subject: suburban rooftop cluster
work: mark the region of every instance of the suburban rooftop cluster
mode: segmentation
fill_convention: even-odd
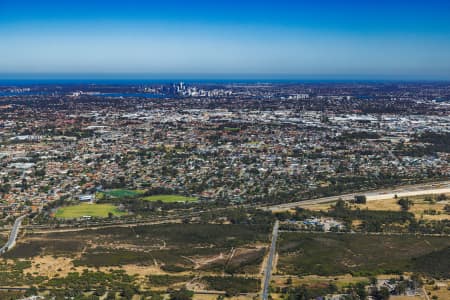
[[[448,178],[450,174],[448,141],[450,133],[450,86],[441,84],[215,84],[182,84],[116,86],[112,85],[1,87],[0,108],[0,186],[2,213],[7,214],[41,210],[47,203],[63,198],[69,199],[107,189],[117,188],[140,189],[164,188],[182,194],[197,196],[206,201],[220,200],[227,202],[287,202],[314,196],[324,196],[393,184]]]

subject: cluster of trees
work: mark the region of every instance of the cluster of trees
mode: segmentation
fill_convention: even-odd
[[[205,212],[200,215],[200,219],[202,223],[208,223],[212,222],[217,223],[221,223],[227,221],[233,224],[245,224],[249,225],[254,224],[265,224],[269,226],[275,221],[275,217],[271,212],[265,211],[260,210],[252,208],[246,208],[241,207],[237,208],[233,208],[218,210],[213,210]]]
[[[170,294],[170,300],[188,300],[192,299],[194,293],[184,288],[183,288],[179,290],[174,290],[170,291],[169,296]]]
[[[151,286],[168,286],[177,283],[181,282],[188,281],[193,278],[190,276],[180,276],[160,275],[148,275],[147,277]]]
[[[395,224],[402,225],[414,221],[414,215],[410,213],[406,212],[384,211],[380,211],[362,210],[358,209],[354,210],[350,209],[343,199],[336,202],[336,203],[330,211],[325,214],[328,216],[343,220],[346,224],[350,225],[355,220],[361,220],[362,222],[360,229],[367,232],[377,232],[398,230],[399,229]]]
[[[442,220],[435,220],[431,221],[423,220],[413,220],[409,223],[408,228],[409,232],[413,233],[436,234],[450,234],[450,220],[446,220],[444,219]]]
[[[354,202],[358,204],[366,204],[367,200],[367,197],[364,195],[359,195],[355,196]]]
[[[250,293],[259,291],[260,287],[260,280],[255,278],[233,277],[208,276],[201,278],[207,285],[208,289],[221,291],[225,291],[227,297],[237,296],[241,293]]]
[[[381,288],[374,287],[372,290],[370,295],[372,296],[374,300],[387,300],[390,298],[390,294],[389,290],[385,287],[381,287]],[[363,298],[361,299],[365,299],[367,298]]]
[[[84,299],[99,299],[116,300],[118,295],[122,299],[131,299],[136,295],[140,295],[146,297],[150,296],[154,299],[161,300],[160,295],[150,291],[142,291],[136,281],[136,277],[128,275],[122,270],[113,270],[109,273],[88,271],[84,270],[81,274],[77,272],[70,273],[65,277],[51,279],[48,282],[37,287],[32,285],[26,295],[36,295],[37,290],[49,290],[49,296],[53,296],[59,299],[67,298]],[[183,290],[181,291],[170,291],[171,299],[178,300],[188,300],[192,298],[191,292]],[[88,296],[87,292],[92,292]],[[188,297],[183,296],[188,295]]]
[[[11,188],[11,185],[8,183],[3,183],[5,184],[0,184],[0,194],[8,194]]]
[[[434,278],[442,278],[446,279],[450,278],[450,272],[449,274],[450,266],[450,259],[449,261],[450,253],[450,246],[441,250],[435,251],[425,255],[415,258],[413,262],[414,268],[417,272],[428,274]],[[418,279],[410,278],[416,282],[420,282]]]
[[[424,143],[431,144],[431,148],[436,152],[441,152],[450,153],[450,133],[448,132],[443,132],[439,133],[428,131],[426,132],[425,132],[415,136],[415,141]]]
[[[397,202],[400,206],[403,211],[407,211],[414,205],[413,201],[412,201],[407,198],[400,198]]]
[[[325,286],[309,286],[304,284],[300,286],[296,287],[287,287],[281,288],[279,287],[275,288],[274,292],[281,293],[286,295],[285,299],[290,300],[306,300],[315,299],[331,294],[338,292],[338,287],[334,284],[331,283]]]
[[[354,132],[345,132],[340,136],[336,140],[350,142],[354,140],[373,139],[377,139],[381,137],[380,134],[379,134],[375,132],[361,131],[357,132],[356,131]]]
[[[413,138],[413,144],[405,144],[401,143],[397,146],[395,150],[396,154],[408,156],[421,157],[427,155],[436,155],[436,152],[450,153],[450,133],[446,132],[439,133],[433,132],[425,132],[420,134],[416,134]],[[416,143],[424,143],[421,145]]]

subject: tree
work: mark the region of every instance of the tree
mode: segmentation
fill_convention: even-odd
[[[226,292],[226,296],[229,297],[234,297],[239,295],[240,293],[240,292],[237,288],[232,287],[228,288],[225,292]]]
[[[364,195],[356,195],[355,198],[355,203],[360,204],[366,204],[367,200],[366,196]]]
[[[396,202],[402,207],[400,208],[404,211],[408,211],[413,204],[413,202],[407,198],[402,198]]]
[[[35,171],[35,176],[40,177],[44,177],[46,173],[46,172],[45,168],[41,168],[43,169],[39,169]]]
[[[420,275],[416,273],[414,273],[410,276],[410,280],[413,282],[413,286],[416,288],[420,287],[424,284],[423,283],[422,279]]]
[[[443,201],[447,200],[447,198],[446,194],[441,194],[437,196],[436,200],[439,201]]]
[[[450,204],[447,204],[444,208],[444,210],[448,213],[450,213]]]
[[[395,287],[395,294],[400,295],[404,294],[406,290],[407,286],[407,283],[405,281],[401,281],[400,283],[399,281]]]
[[[38,289],[34,286],[32,286],[26,291],[25,296],[33,296],[37,295],[38,291]]]
[[[121,295],[126,299],[130,299],[134,296],[135,292],[133,288],[128,286],[125,286],[122,291]]]
[[[97,286],[93,294],[97,296],[103,296],[105,294],[106,290],[106,288],[102,286],[99,286],[98,288]]]
[[[4,193],[5,194],[9,193],[10,189],[11,189],[11,185],[6,183],[2,185],[0,185],[0,193]]]
[[[374,289],[372,293],[372,297],[376,300],[388,300],[390,296],[389,290],[385,287],[381,287],[380,289]]]
[[[359,282],[354,285],[352,283],[347,290],[347,292],[350,296],[349,299],[355,299],[363,300],[367,298],[367,293],[365,289],[365,284],[361,282]],[[332,293],[334,293],[337,291],[337,287],[335,286],[334,285],[334,289],[330,289],[331,294]]]
[[[186,289],[187,288],[181,288],[183,289],[172,291],[170,294],[170,300],[191,300],[193,296],[193,292]]]
[[[345,210],[347,206],[345,202],[345,201],[340,198],[339,198],[337,202],[335,204],[334,208],[336,211],[340,211]]]
[[[23,178],[22,181],[21,186],[21,190],[22,192],[26,190],[28,187],[28,186],[26,178]]]
[[[163,296],[162,298],[161,294],[158,294],[154,293],[153,295],[152,293],[151,300],[163,300]]]

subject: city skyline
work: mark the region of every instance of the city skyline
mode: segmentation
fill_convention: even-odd
[[[416,80],[450,80],[450,4],[445,1],[378,1],[375,5],[353,1],[312,3],[308,1],[258,1],[217,1],[213,3],[198,0],[187,4],[181,1],[173,1],[169,4],[153,1],[78,1],[74,3],[60,3],[48,0],[38,2],[2,0],[0,4],[0,78],[84,77],[117,78],[125,77],[166,78],[194,78],[321,79]]]

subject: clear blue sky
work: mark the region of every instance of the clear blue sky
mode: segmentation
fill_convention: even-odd
[[[302,78],[450,79],[450,0],[409,1],[383,0],[372,1],[328,0],[224,1],[174,0],[170,1],[134,0],[119,1],[109,0],[42,0],[36,1],[0,0],[0,73],[3,77],[21,73],[34,74],[44,73],[49,74],[173,74],[240,76],[256,76]]]

